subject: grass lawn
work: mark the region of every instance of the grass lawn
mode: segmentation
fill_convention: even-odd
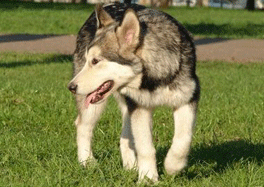
[[[77,161],[74,120],[76,116],[75,104],[72,94],[65,88],[71,77],[71,57],[63,55],[0,53],[0,129],[0,186],[133,186],[137,186],[137,171],[123,171],[119,149],[119,140],[121,129],[121,117],[116,103],[113,98],[109,99],[109,104],[100,121],[95,131],[93,149],[98,162],[86,168],[80,167]],[[157,150],[157,156],[158,168],[161,179],[159,186],[223,186],[237,186],[241,187],[256,186],[263,186],[264,182],[264,117],[263,113],[264,109],[264,67],[264,63],[240,64],[233,64],[217,62],[199,62],[197,69],[201,82],[202,92],[197,121],[188,167],[182,174],[173,177],[166,175],[163,165],[163,160],[170,145],[173,132],[173,121],[170,109],[165,107],[158,108],[154,114],[154,143]]]
[[[26,3],[3,0],[0,3],[0,18],[1,22],[0,33],[17,33],[40,34],[77,34],[80,28],[94,9],[91,5],[70,4],[32,3]],[[171,7],[171,8],[164,10],[176,18],[186,26],[186,27],[194,36],[207,37],[239,38],[264,38],[264,17],[263,11],[256,11],[252,12],[244,10],[229,10],[214,8],[197,8],[175,7]]]

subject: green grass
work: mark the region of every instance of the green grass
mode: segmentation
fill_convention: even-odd
[[[0,53],[0,78],[1,82],[0,91],[0,186],[130,186],[137,186],[137,173],[133,171],[123,171],[119,149],[119,140],[121,128],[121,117],[116,103],[113,98],[109,99],[109,104],[100,121],[95,131],[94,143],[93,147],[95,156],[98,162],[86,168],[80,167],[77,161],[74,120],[76,116],[75,104],[72,94],[65,88],[71,77],[71,57],[63,55]],[[165,107],[158,108],[154,114],[154,129],[153,134],[157,155],[158,168],[161,179],[159,186],[219,186],[223,187],[230,186],[246,187],[251,186],[263,186],[264,164],[264,117],[263,113],[264,109],[264,67],[264,63],[242,64],[233,64],[217,62],[199,62],[197,69],[200,78],[202,90],[201,100],[199,106],[198,117],[188,167],[182,174],[173,177],[165,174],[163,163],[166,153],[170,145],[173,132],[173,122],[171,110]]]
[[[0,2],[0,18],[1,22],[0,33],[17,33],[40,34],[77,34],[80,28],[91,13],[94,7],[90,5],[71,4],[31,3],[25,3],[13,1],[7,1],[5,0]],[[264,17],[262,11],[254,11],[254,12],[243,10],[229,10],[214,8],[201,8],[171,7],[171,8],[164,10],[176,18],[185,25],[187,29],[195,36],[205,37],[242,38],[264,38]]]

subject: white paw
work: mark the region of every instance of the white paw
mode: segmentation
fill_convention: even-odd
[[[91,151],[87,151],[84,149],[78,149],[78,160],[81,165],[86,166],[91,163],[96,163],[96,160],[93,155]]]
[[[151,182],[157,183],[155,182],[158,182],[158,178],[159,178],[158,174],[154,172],[154,173],[150,171],[146,172],[148,173],[143,172],[140,174],[139,175],[139,183],[143,182],[144,183],[148,182],[148,178]]]
[[[134,149],[130,148],[133,146],[130,146],[129,140],[124,138],[121,138],[120,144],[120,148],[123,164],[124,169],[130,170],[131,169],[135,169],[137,166],[137,162],[135,153]]]
[[[140,162],[142,163],[138,165],[139,169],[139,181],[144,181],[145,176],[146,177],[148,178],[153,182],[157,182],[159,177],[158,174],[155,160],[145,160]]]
[[[169,152],[165,160],[164,167],[165,165],[165,169],[167,173],[167,174],[172,175],[174,175],[178,173],[186,167],[187,163],[187,159],[186,155],[185,157],[178,157],[175,155],[169,153],[171,152]]]
[[[123,160],[123,165],[124,169],[128,170],[133,169],[137,167],[137,163],[136,158],[134,153],[135,152],[131,150],[129,151],[123,152],[122,156]]]
[[[79,163],[83,166],[85,167],[96,164],[97,162],[97,161],[93,156],[88,158],[86,160],[80,159],[79,158]]]

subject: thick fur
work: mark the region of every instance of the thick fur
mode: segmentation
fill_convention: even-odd
[[[186,165],[191,142],[200,90],[198,78],[195,73],[196,54],[193,41],[187,30],[173,18],[167,14],[138,5],[127,5],[119,3],[115,3],[104,6],[97,6],[96,10],[88,19],[80,30],[77,40],[77,44],[74,56],[74,77],[69,86],[76,95],[77,106],[79,114],[76,120],[78,152],[79,161],[84,165],[93,158],[91,147],[91,141],[94,127],[106,103],[106,98],[113,93],[119,103],[123,117],[123,122],[120,146],[124,167],[128,169],[138,168],[140,181],[146,176],[154,181],[158,181],[158,176],[156,164],[155,151],[152,140],[152,110],[159,105],[167,105],[173,107],[174,113],[175,131],[172,144],[165,160],[165,168],[168,174],[174,174],[182,170]],[[103,100],[85,107],[86,96],[108,80],[114,80],[114,87],[108,92]],[[99,59],[98,63],[92,64],[94,59]]]

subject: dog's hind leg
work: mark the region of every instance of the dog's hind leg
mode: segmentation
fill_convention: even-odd
[[[92,151],[92,145],[93,130],[99,117],[103,110],[106,103],[106,101],[101,102],[103,103],[97,104],[90,104],[88,108],[83,108],[81,111],[79,108],[79,114],[76,121],[77,135],[78,156],[78,159],[81,164],[85,166],[90,160],[94,160],[93,154]]]
[[[189,153],[192,137],[192,133],[195,122],[196,114],[196,104],[187,104],[174,111],[174,116],[175,130],[172,145],[166,157],[165,162],[165,168],[168,174],[172,175],[175,174],[183,169],[187,164],[187,158]]]
[[[136,156],[135,152],[134,139],[131,130],[131,123],[127,105],[124,98],[118,94],[115,94],[115,96],[119,104],[122,114],[123,123],[122,124],[122,131],[120,141],[120,149],[123,163],[123,167],[126,169],[132,169],[136,167]]]
[[[139,180],[142,180],[146,176],[152,180],[154,182],[158,181],[158,175],[156,163],[156,156],[155,158],[156,151],[153,145],[152,136],[152,111],[153,110],[144,108],[138,107],[134,109],[134,110],[130,112],[131,120],[131,125],[132,133],[134,137],[135,145],[137,156],[138,167],[139,175]]]

